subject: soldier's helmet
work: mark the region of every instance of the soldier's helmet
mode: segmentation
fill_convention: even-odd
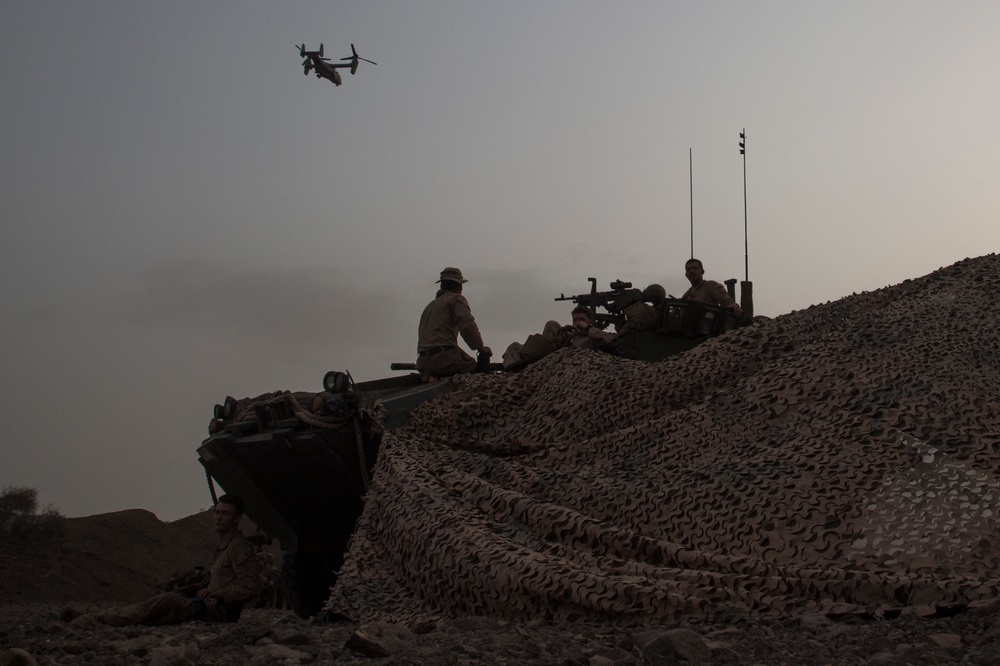
[[[653,283],[646,287],[642,292],[644,300],[653,304],[654,305],[660,305],[666,297],[666,291],[661,285]]]

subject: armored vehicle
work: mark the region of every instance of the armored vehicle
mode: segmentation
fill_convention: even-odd
[[[338,572],[356,522],[361,513],[383,433],[406,424],[412,408],[450,389],[448,379],[433,381],[416,373],[357,383],[346,373],[331,371],[323,377],[323,391],[312,393],[279,392],[240,400],[229,397],[215,408],[208,436],[198,448],[199,461],[206,471],[213,502],[216,498],[215,484],[244,498],[246,515],[264,532],[279,540],[285,552],[280,585],[285,603],[303,617],[319,613]],[[633,289],[629,282],[614,281],[609,292],[597,292],[594,278],[590,293],[556,299],[573,301],[592,310],[594,321],[602,328],[613,325],[619,333],[613,345],[604,351],[632,359],[654,361],[683,351],[750,320],[753,302],[743,293],[744,321],[739,321],[727,310],[706,304],[665,298],[662,287],[652,285],[644,290]],[[393,364],[394,369],[412,369],[412,364]]]

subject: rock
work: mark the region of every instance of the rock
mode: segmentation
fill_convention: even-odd
[[[910,664],[919,664],[931,666],[936,665],[942,665],[954,663],[954,659],[944,650],[927,644],[910,646],[899,655],[901,663]]]
[[[832,621],[828,616],[812,613],[800,615],[798,619],[798,624],[800,628],[807,632],[829,638],[839,635],[849,630],[849,628]]]
[[[0,666],[37,666],[37,662],[32,655],[25,650],[20,648],[10,648],[0,654]]]
[[[415,634],[420,635],[431,633],[437,629],[437,623],[433,621],[421,621],[423,622],[418,622],[411,627],[411,631]]]
[[[279,644],[288,645],[305,645],[309,644],[310,640],[307,634],[300,630],[293,628],[287,628],[277,631],[272,637],[274,642]]]
[[[59,619],[63,622],[69,623],[78,617],[82,616],[83,612],[71,606],[66,606],[61,609],[59,613]]]
[[[684,628],[665,630],[642,647],[642,655],[650,665],[662,665],[673,664],[678,662],[707,663],[711,661],[712,654],[707,644],[701,636],[693,630]]]
[[[960,648],[962,645],[962,637],[955,634],[949,633],[940,633],[936,634],[932,634],[927,637],[928,642],[942,648]]]
[[[141,635],[137,637],[119,642],[116,649],[121,653],[134,655],[141,658],[146,656],[152,648],[157,646],[161,643],[157,637],[149,635]]]
[[[217,649],[231,645],[249,645],[263,637],[272,634],[270,627],[253,627],[240,623],[236,624],[220,623],[215,625],[210,624],[206,625],[206,632],[197,636],[195,640],[201,650],[208,650]]]
[[[818,631],[823,630],[833,625],[833,621],[824,615],[813,613],[809,613],[798,616],[798,624],[801,628],[814,633]]]
[[[94,630],[103,626],[98,619],[98,614],[86,613],[67,621],[74,630]]]
[[[149,657],[149,666],[185,666],[192,663],[187,651],[186,646],[182,645],[159,646],[150,650],[147,656]]]
[[[64,633],[67,629],[67,625],[62,622],[51,622],[44,628],[44,632],[50,634],[59,634]]]
[[[315,663],[320,664],[327,664],[333,662],[341,653],[339,649],[335,651],[325,648],[321,648],[316,655]]]
[[[413,644],[414,634],[405,626],[397,624],[376,623],[359,627],[348,641],[348,647],[353,651],[371,657],[386,657],[411,648]]]
[[[333,651],[337,657],[342,653],[344,648],[347,644],[352,632],[350,628],[345,626],[336,626],[323,629],[320,633],[318,639],[314,644],[323,646],[327,649]]]
[[[457,618],[445,624],[461,632],[494,631],[506,625],[503,621],[491,618],[479,616],[468,616]]]
[[[303,663],[308,663],[312,661],[312,656],[308,653],[277,644],[272,644],[256,650],[249,662],[250,666],[268,666],[274,664]]]
[[[626,651],[621,648],[615,647],[590,657],[589,662],[590,666],[630,666],[636,663],[636,659],[630,652]]]

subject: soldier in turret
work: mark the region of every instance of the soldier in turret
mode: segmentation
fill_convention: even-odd
[[[687,300],[692,300],[729,309],[738,318],[742,316],[742,309],[736,301],[730,297],[723,285],[715,281],[704,279],[704,270],[702,262],[698,259],[692,258],[685,263],[685,274],[691,285],[681,298]]]
[[[442,377],[471,372],[477,369],[477,362],[457,345],[459,334],[467,345],[487,361],[493,352],[484,342],[468,302],[462,294],[463,283],[468,282],[458,268],[448,267],[441,272],[439,282],[441,286],[434,300],[426,306],[421,316],[418,331],[418,357],[416,361],[416,369],[423,374]]]
[[[512,342],[503,355],[503,369],[514,369],[536,360],[559,348],[571,346],[583,349],[599,349],[608,345],[615,336],[594,326],[589,309],[581,305],[571,310],[572,324],[561,326],[556,320],[551,320],[546,323],[541,334],[531,335],[525,343]]]

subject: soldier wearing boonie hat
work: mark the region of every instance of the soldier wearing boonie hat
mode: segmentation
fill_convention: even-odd
[[[451,267],[448,267],[443,270],[437,283],[443,283],[444,281],[448,281],[462,283],[466,283],[469,281],[464,278],[460,269]]]
[[[421,316],[418,331],[418,356],[415,368],[423,374],[443,377],[474,371],[478,362],[458,346],[459,333],[471,349],[488,358],[493,353],[484,343],[468,302],[462,294],[462,285],[467,282],[459,268],[448,267],[441,271],[438,282],[441,286],[434,300],[426,306]]]

